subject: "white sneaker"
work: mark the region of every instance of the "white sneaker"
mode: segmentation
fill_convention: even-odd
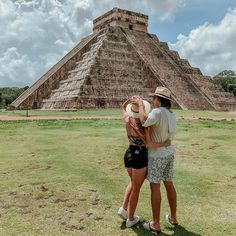
[[[139,216],[134,216],[134,220],[130,221],[132,220],[127,219],[126,222],[126,227],[129,228],[133,226],[138,223],[140,219]]]
[[[120,207],[118,211],[118,214],[123,220],[127,220],[128,216],[127,214],[127,210],[126,210],[122,207]]]

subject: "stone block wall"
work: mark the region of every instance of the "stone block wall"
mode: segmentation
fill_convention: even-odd
[[[94,26],[93,27],[93,31],[95,32],[100,30],[105,27],[109,26],[126,28],[139,31],[147,32],[148,20],[148,16],[145,15],[140,13],[137,13],[121,9],[115,8],[112,9],[112,10],[97,18],[93,21]]]

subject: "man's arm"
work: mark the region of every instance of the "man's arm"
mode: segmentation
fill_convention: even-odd
[[[167,140],[164,142],[157,143],[152,141],[151,138],[151,131],[150,127],[146,127],[145,130],[145,145],[150,148],[155,148],[166,147],[171,145],[171,141],[169,140]]]

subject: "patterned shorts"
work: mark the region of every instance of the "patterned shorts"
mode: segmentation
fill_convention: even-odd
[[[162,181],[172,181],[173,173],[174,154],[173,154],[166,157],[148,157],[148,167],[147,180],[151,183],[159,183]]]

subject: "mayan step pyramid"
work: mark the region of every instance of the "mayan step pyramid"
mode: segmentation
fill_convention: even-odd
[[[154,91],[157,86],[164,86],[170,89],[173,95],[174,104],[175,108],[186,109],[223,110],[236,110],[236,100],[232,94],[224,92],[221,87],[216,86],[210,77],[202,75],[200,69],[192,67],[186,59],[180,59],[178,52],[169,49],[167,43],[160,42],[156,35],[147,32],[148,20],[148,16],[142,14],[116,8],[99,17],[93,21],[94,25],[92,34],[85,38],[27,90],[14,101],[10,106],[13,109],[72,109],[95,108],[110,108],[119,107],[123,103],[125,99],[133,95],[137,94],[148,100],[148,94]]]

